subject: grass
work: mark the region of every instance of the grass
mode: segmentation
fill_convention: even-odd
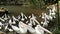
[[[33,13],[31,11],[32,9],[27,7],[15,6],[0,6],[0,7],[4,7],[8,9],[11,14],[12,12],[12,16],[13,14],[16,15],[21,13],[19,12],[22,12],[26,14],[27,13]]]

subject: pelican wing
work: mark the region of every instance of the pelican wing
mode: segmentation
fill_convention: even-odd
[[[38,25],[35,27],[36,33],[40,34],[44,34],[44,29],[43,31],[41,27],[38,27]]]
[[[19,28],[15,26],[12,25],[13,30],[19,30]]]
[[[18,26],[19,26],[21,32],[23,33],[27,33],[27,26],[26,28],[27,25],[20,21]]]
[[[0,18],[1,21],[6,21],[4,19]]]
[[[46,29],[39,25],[38,24],[38,29],[39,29],[48,33],[52,33],[50,31]]]
[[[30,33],[35,33],[35,29],[28,25],[27,28],[28,29]]]
[[[18,27],[11,25],[12,28],[15,32],[20,33],[20,29]]]
[[[27,33],[27,29],[23,27],[21,27],[19,28],[21,33]]]

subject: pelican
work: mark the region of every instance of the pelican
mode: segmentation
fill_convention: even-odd
[[[24,21],[23,14],[21,11],[21,18],[22,16],[21,20]]]
[[[5,13],[5,18],[3,19],[7,20],[8,19],[6,14]]]
[[[44,27],[48,26],[49,21],[48,20],[52,20],[52,18],[45,13],[44,13],[44,21],[40,23],[43,24]],[[47,20],[47,19],[49,19]]]
[[[7,20],[11,17],[10,16],[5,14],[5,16],[4,14],[1,18],[5,20]]]
[[[15,20],[12,21],[10,18],[9,23],[10,24],[16,24]]]
[[[45,16],[43,12],[42,14],[42,18],[43,20]]]
[[[23,21],[28,18],[21,12],[21,20]],[[24,17],[25,17],[25,18],[24,19]]]
[[[43,27],[47,27],[49,22],[43,22]]]
[[[55,17],[56,13],[50,9],[49,11],[49,15],[53,17],[53,18],[57,18]]]
[[[15,26],[11,25],[12,29],[16,32],[21,34],[25,34],[24,29],[20,28],[22,27],[19,28]]]
[[[45,18],[44,19],[52,20],[54,18],[50,15],[47,15],[45,12]]]
[[[5,15],[2,16],[3,19],[6,20],[11,17],[9,17],[9,16],[5,14]]]
[[[26,28],[24,23],[23,22],[19,22],[18,26],[20,27],[18,27],[13,25],[11,25],[12,29],[16,32],[22,34],[26,34],[27,32],[27,28]]]
[[[44,34],[44,30],[40,29],[42,28],[38,29],[38,26],[35,27],[36,34]]]
[[[35,17],[33,13],[32,16],[32,18],[30,20],[32,21],[33,25],[36,25],[34,19],[36,19],[36,15]]]
[[[20,23],[21,25],[24,24],[24,25],[22,26],[25,26],[26,30],[27,30],[31,33],[33,33],[31,34],[35,33],[35,29],[31,26],[33,26],[32,23],[28,23],[28,25],[25,24],[24,23]]]
[[[35,18],[30,18],[30,23],[27,24],[31,26],[33,25],[31,24],[36,25],[34,19]]]
[[[33,34],[36,34],[36,32],[34,28],[32,27],[33,25],[32,26],[28,25],[27,27],[29,32]],[[36,23],[40,25],[38,21],[34,18],[33,19]],[[35,23],[35,25],[36,25],[36,24]]]
[[[34,33],[36,32],[34,28],[29,25],[28,24],[27,29],[28,31],[33,34]]]
[[[27,33],[27,28],[26,27],[27,25],[20,21],[18,27],[19,25],[19,27],[22,32],[23,33]]]
[[[20,33],[20,29],[17,27],[13,25],[11,25],[12,28],[15,32]]]
[[[38,24],[35,28],[36,33],[33,34],[44,34],[44,31],[51,34],[53,33],[51,32],[39,25]]]
[[[36,25],[34,19],[36,18],[33,13],[31,18],[31,16],[29,16],[30,20],[31,21],[27,24],[31,26],[33,25],[31,24]]]

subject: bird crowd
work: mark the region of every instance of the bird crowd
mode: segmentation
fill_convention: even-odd
[[[57,17],[55,15],[57,14],[54,12],[54,8],[53,10],[49,9],[49,14],[47,15],[46,13],[42,13],[42,15],[38,17],[41,17],[43,20],[40,22],[39,23],[36,19],[36,17],[33,13],[32,15],[28,17],[21,12],[21,14],[16,17],[14,16],[10,16],[6,14],[5,14],[1,17],[0,18],[0,30],[6,32],[6,34],[8,34],[8,32],[16,32],[13,34],[27,34],[25,33],[30,32],[32,34],[44,34],[46,32],[50,34],[51,34],[53,33],[43,27],[47,27],[50,20],[52,20]],[[42,23],[43,26],[41,26]],[[41,24],[40,25],[40,23],[41,23]]]

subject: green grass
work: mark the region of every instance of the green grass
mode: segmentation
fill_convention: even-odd
[[[31,13],[31,8],[26,7],[16,6],[0,6],[1,7],[7,8],[12,15],[17,15],[21,13],[19,12],[22,12],[26,14]]]

